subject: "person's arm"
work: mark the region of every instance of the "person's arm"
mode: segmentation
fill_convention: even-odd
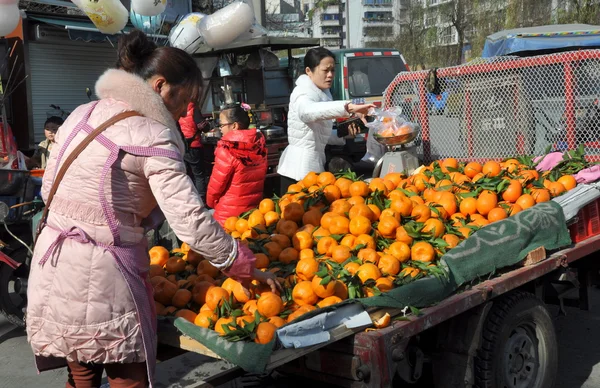
[[[347,102],[343,101],[315,101],[306,95],[299,95],[292,103],[294,104],[300,120],[305,123],[310,123],[325,120],[331,120],[343,117],[349,117],[350,113],[346,110]]]
[[[222,147],[217,147],[215,154],[215,158],[213,170],[209,182],[207,190],[207,205],[214,208],[229,186],[235,169],[236,160],[232,157],[230,153]]]
[[[191,180],[186,174],[183,160],[175,160],[165,157],[156,156],[144,158],[143,173],[147,178],[153,194],[167,221],[179,239],[187,243],[191,249],[207,257],[213,265],[223,271],[226,275],[234,277],[240,280],[249,279],[253,274],[254,256],[244,250],[243,244],[238,244],[232,237],[228,235],[207,210],[195,189]],[[157,137],[153,143],[153,147],[165,148],[174,151],[178,151],[174,141],[172,131],[165,129]]]

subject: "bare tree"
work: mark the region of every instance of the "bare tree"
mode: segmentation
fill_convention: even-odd
[[[571,23],[596,24],[600,23],[600,1],[596,0],[563,0],[558,2],[557,9],[555,10],[558,23]]]
[[[424,23],[425,15],[425,8],[421,0],[401,0],[399,3],[400,8],[397,14],[400,15],[400,27],[397,35],[391,39],[390,44],[401,51],[409,63],[424,69],[429,58],[428,59],[427,29]]]

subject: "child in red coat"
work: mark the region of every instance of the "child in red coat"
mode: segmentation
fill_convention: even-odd
[[[248,129],[250,122],[248,114],[242,107],[236,105],[231,107],[226,107],[220,114],[220,128],[223,135],[215,151],[215,160],[207,191],[207,204],[215,210],[214,217],[222,226],[228,217],[237,216],[246,211],[257,206],[262,198],[267,169],[267,155],[264,136],[254,128]]]

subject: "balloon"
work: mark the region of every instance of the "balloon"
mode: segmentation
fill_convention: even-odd
[[[129,14],[127,10],[119,0],[73,0],[73,3],[87,15],[99,31],[105,34],[115,34],[123,30],[123,29],[127,23]]]
[[[199,46],[204,43],[204,42],[196,26],[206,15],[202,13],[191,13],[187,15],[174,27],[169,36],[170,46],[182,49],[191,54],[196,51]]]
[[[213,48],[220,48],[225,46],[232,42],[242,34],[250,29],[254,21],[254,14],[252,6],[242,1],[236,1],[210,15],[203,18],[199,23],[198,28],[207,45]]]
[[[0,0],[0,37],[5,36],[13,32],[17,28],[20,18],[20,13],[18,7],[18,1],[14,0]]]
[[[143,16],[156,16],[164,12],[167,4],[167,0],[131,0],[131,9],[136,13]]]
[[[144,32],[152,34],[157,32],[161,27],[163,17],[159,15],[160,16],[150,16],[152,17],[140,15],[136,13],[132,9],[130,12],[130,19],[134,27]]]

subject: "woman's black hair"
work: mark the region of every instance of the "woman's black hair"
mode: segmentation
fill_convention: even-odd
[[[314,70],[320,63],[324,58],[330,57],[335,59],[334,54],[329,50],[323,47],[319,47],[317,48],[309,49],[306,54],[304,58],[304,67],[310,69],[312,73]]]
[[[228,123],[232,123],[237,122],[241,129],[248,129],[250,123],[250,119],[248,113],[239,105],[226,105],[221,112],[227,117]]]
[[[187,53],[181,49],[170,47],[159,47],[142,32],[138,30],[133,30],[129,34],[121,36],[118,43],[118,57],[116,67],[137,75],[146,80],[156,75],[160,75],[166,79],[167,83],[176,87],[183,87],[192,91],[191,101],[198,100],[202,83],[202,77],[201,72],[194,59]]]
[[[45,121],[44,126],[45,127],[49,124],[55,124],[58,126],[62,126],[64,122],[64,121],[61,117],[55,116],[51,116]]]

